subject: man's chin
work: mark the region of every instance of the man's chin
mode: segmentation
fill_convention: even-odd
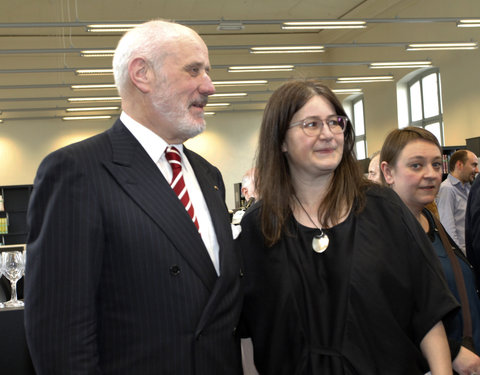
[[[206,127],[206,124],[203,118],[198,120],[198,118],[196,119],[192,119],[187,123],[178,126],[178,130],[182,132],[184,136],[184,138],[189,139],[194,137],[198,135],[204,131]]]

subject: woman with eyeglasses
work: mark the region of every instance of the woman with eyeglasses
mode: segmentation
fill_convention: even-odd
[[[458,306],[448,289],[430,244],[413,216],[393,191],[366,181],[358,169],[353,151],[355,140],[353,128],[336,96],[325,86],[316,81],[292,81],[284,84],[275,91],[268,102],[263,117],[256,160],[256,186],[260,200],[242,219],[242,231],[237,241],[243,261],[244,310],[242,316],[242,334],[252,339],[255,364],[259,373],[269,375],[355,374],[370,375],[380,374],[401,375],[423,374],[429,370],[435,375],[452,373],[448,346],[441,319]]]
[[[400,197],[416,218],[431,241],[442,266],[449,288],[460,303],[461,309],[445,317],[443,321],[449,341],[454,370],[461,375],[480,374],[480,357],[475,353],[480,353],[480,300],[476,290],[475,277],[468,260],[455,242],[450,238],[438,219],[426,206],[433,202],[438,192],[442,179],[442,154],[440,145],[436,137],[427,130],[416,127],[408,127],[401,129],[397,129],[388,134],[383,145],[380,156],[383,179]]]

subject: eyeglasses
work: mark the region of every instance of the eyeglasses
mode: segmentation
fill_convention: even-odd
[[[339,115],[332,115],[323,120],[317,117],[309,117],[303,120],[290,124],[289,127],[290,128],[300,125],[307,136],[313,137],[318,136],[321,132],[325,124],[327,125],[330,131],[334,134],[340,134],[344,132],[346,128],[348,120],[348,117]]]

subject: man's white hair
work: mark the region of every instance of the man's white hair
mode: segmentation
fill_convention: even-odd
[[[182,35],[195,33],[193,30],[185,26],[165,20],[153,20],[139,25],[125,33],[118,44],[112,61],[115,83],[121,98],[126,92],[129,80],[128,65],[135,57],[142,57],[152,64],[156,72],[160,69],[163,60],[168,53],[166,49],[162,48],[164,44]]]

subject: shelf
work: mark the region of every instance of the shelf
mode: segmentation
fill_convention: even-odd
[[[466,145],[459,145],[457,146],[443,146],[442,149],[442,167],[443,171],[442,180],[444,180],[447,176],[449,172],[449,163],[451,155],[455,152],[459,150],[466,149]]]
[[[4,211],[0,212],[0,217],[3,215],[8,216],[8,233],[0,233],[0,244],[3,243],[5,245],[21,244],[26,242],[27,232],[27,225],[26,220],[28,205],[31,193],[33,189],[33,185],[11,185],[9,186],[0,186],[0,193],[3,197]]]

